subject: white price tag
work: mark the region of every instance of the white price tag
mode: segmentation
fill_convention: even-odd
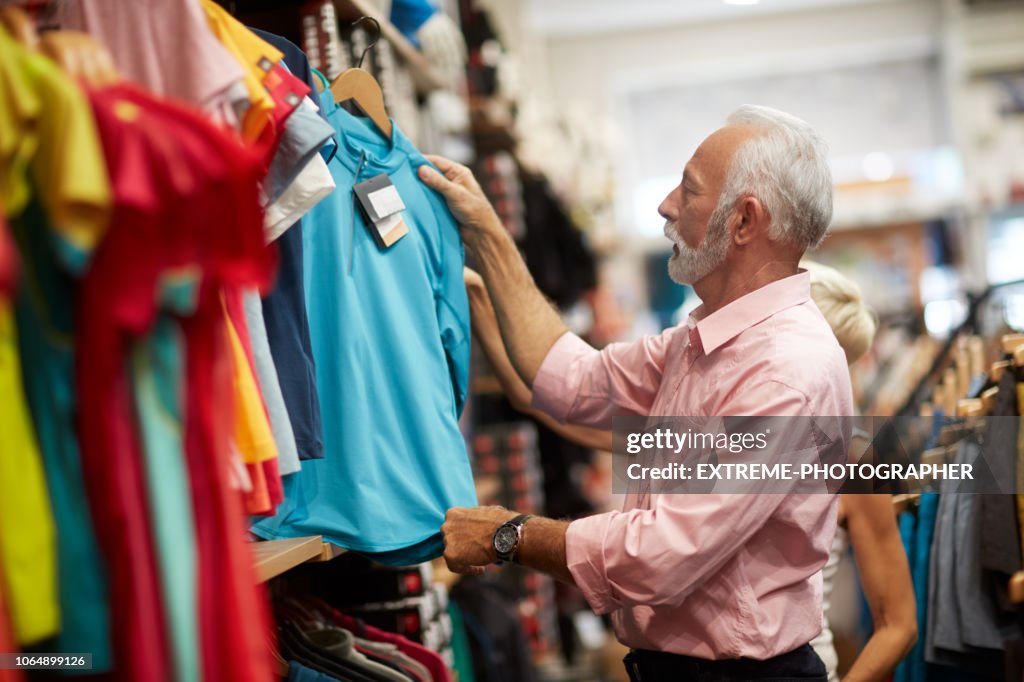
[[[405,209],[405,205],[394,185],[389,185],[378,190],[372,192],[368,194],[368,198],[372,205],[374,210],[378,216],[384,217],[388,217],[398,213]]]

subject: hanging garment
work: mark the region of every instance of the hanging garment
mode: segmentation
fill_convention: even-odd
[[[894,677],[896,682],[922,682],[927,680],[927,664],[925,660],[925,646],[929,621],[929,588],[933,539],[940,498],[939,493],[927,492],[921,495],[916,516],[906,513],[900,516],[900,530],[909,561],[916,602],[917,616],[918,639],[908,656],[897,667]]]
[[[255,291],[248,291],[243,294],[246,322],[249,328],[257,377],[263,394],[278,455],[279,472],[282,476],[294,473],[301,468],[291,424],[288,416],[270,349],[263,315],[261,299]]]
[[[443,546],[439,530],[448,507],[476,505],[473,480],[457,420],[466,396],[469,352],[468,306],[462,278],[463,254],[458,229],[442,199],[417,180],[416,168],[426,162],[396,127],[392,141],[384,140],[372,125],[335,105],[328,89],[321,99],[321,107],[339,135],[340,146],[329,167],[339,189],[311,211],[303,232],[306,299],[323,421],[326,460],[311,462],[285,481],[286,499],[275,517],[254,523],[253,532],[265,538],[322,535],[326,540],[396,566],[417,563],[440,556]],[[380,248],[353,204],[353,192],[344,189],[386,172],[406,206],[402,214],[410,233],[389,248]]]
[[[246,348],[235,320],[227,315],[224,320],[231,362],[234,414],[234,437],[233,444],[241,455],[253,482],[253,494],[246,497],[246,513],[251,514],[269,514],[280,500],[273,492],[276,486],[272,478],[273,472],[267,468],[267,463],[276,461],[277,449],[262,396],[254,375],[251,347]]]
[[[295,184],[303,183],[300,187],[310,186],[307,197],[288,198],[289,188],[279,200],[267,209],[272,232],[285,229],[278,239],[279,265],[277,280],[263,302],[267,334],[300,459],[315,459],[323,456],[322,425],[305,301],[302,247],[303,224],[299,222],[289,227],[288,218],[296,212],[289,201],[301,206],[314,196],[322,200],[325,185],[335,186],[326,165],[319,167],[312,159],[313,169],[304,168]],[[308,85],[311,92],[316,92],[313,74],[304,53],[285,39],[263,32],[256,33],[283,52],[287,67]],[[329,159],[337,149],[333,136],[321,149],[322,161]],[[313,178],[301,178],[308,173],[315,174]],[[317,173],[327,173],[325,178]]]
[[[167,613],[171,647],[178,680],[199,679],[200,665],[198,631],[195,521],[193,517],[188,473],[183,455],[184,449],[183,427],[184,407],[180,384],[184,371],[181,349],[183,342],[179,326],[168,315],[159,315],[150,330],[132,345],[130,370],[135,409],[145,466],[147,490],[162,584],[162,593]],[[115,300],[117,294],[107,292],[99,298],[100,303]]]
[[[1024,381],[1019,381],[1017,385],[1017,398],[1018,412],[1020,416],[1018,423],[1017,458],[1016,462],[1017,470],[1016,480],[1018,493],[1016,497],[1017,503],[1018,525],[1022,551],[1022,560],[1024,560]]]
[[[472,654],[468,637],[461,609],[454,601],[450,601],[448,605],[447,610],[452,622],[452,632],[451,643],[454,660],[453,670],[457,673],[459,682],[476,682],[474,672]]]
[[[943,484],[931,554],[931,577],[928,594],[928,620],[925,644],[925,658],[929,665],[926,679],[941,675],[961,679],[998,679],[1003,669],[1001,624],[991,593],[981,579],[980,544],[980,496],[975,494],[975,482],[946,480]],[[980,447],[969,437],[960,443],[955,463],[972,465],[979,471]]]
[[[916,514],[911,512],[901,512],[898,517],[898,527],[902,544],[911,570],[912,582],[914,578],[914,548],[917,519]],[[893,676],[894,682],[909,682],[912,678],[912,655],[908,655],[898,664]],[[921,602],[918,598],[917,603],[919,610]],[[922,628],[919,632],[923,632]]]
[[[0,433],[4,434],[0,442],[0,580],[0,589],[8,594],[15,638],[21,645],[31,645],[55,634],[59,626],[56,553],[54,524],[40,454],[24,398],[14,318],[10,302],[0,294],[0,406]]]
[[[375,642],[393,644],[401,652],[425,667],[434,682],[451,682],[450,671],[438,653],[399,635],[379,629],[335,609],[318,599],[312,599],[303,604],[303,608],[313,611],[326,622],[339,626],[351,632],[358,638],[371,640]]]
[[[264,80],[272,65],[281,61],[283,54],[258,37],[212,0],[198,0],[208,22],[209,28],[223,47],[233,56],[234,60],[242,69],[241,79],[248,93],[249,105],[241,118],[241,132],[244,139],[251,143],[257,142],[270,122],[275,105],[274,98],[264,85]]]
[[[478,682],[529,682],[537,678],[531,660],[529,643],[520,618],[516,599],[507,586],[476,577],[466,577],[454,586],[451,592],[451,598],[460,608],[468,637],[473,660],[474,676]]]
[[[17,647],[15,643],[13,633],[8,618],[8,610],[4,595],[4,576],[0,573],[0,651],[9,652],[17,652]],[[24,677],[21,670],[8,670],[0,669],[0,682],[24,682]]]
[[[104,137],[105,150],[112,175],[123,180],[124,193],[116,207],[127,214],[120,228],[102,243],[100,254],[122,267],[106,267],[89,273],[104,280],[84,286],[84,300],[102,308],[101,284],[124,292],[106,309],[127,332],[149,328],[158,312],[157,306],[171,300],[181,334],[164,339],[178,342],[179,366],[184,368],[179,384],[184,406],[181,427],[195,529],[195,605],[198,623],[192,622],[191,634],[197,639],[203,679],[267,680],[271,675],[265,604],[256,583],[243,533],[237,496],[228,486],[228,437],[231,432],[230,376],[225,373],[224,319],[219,294],[220,284],[265,286],[272,262],[264,250],[256,184],[260,161],[195,112],[123,84],[92,94],[93,106]],[[110,402],[88,405],[97,413],[82,416],[92,442],[101,443],[106,436],[118,437],[111,452],[132,452],[122,424],[110,416],[124,414],[119,391]],[[118,669],[128,679],[163,679],[164,675],[182,674],[184,648],[172,637],[175,664],[164,662],[155,670],[139,672],[147,664],[133,649],[118,657]],[[81,384],[111,391],[118,386],[118,362],[82,363],[79,367]],[[126,483],[97,506],[117,526],[117,499],[131,493]],[[146,187],[155,187],[159,207],[153,220],[130,219],[147,207]],[[121,620],[137,626],[124,634],[129,638],[139,631],[159,633],[159,628],[149,628],[144,614],[133,613]],[[118,326],[95,325],[94,336],[117,345]],[[142,568],[120,560],[118,567],[126,584],[137,581]],[[139,182],[142,169],[156,176],[151,183]],[[174,608],[168,611],[171,619],[183,613]]]
[[[319,156],[320,149],[333,138],[334,132],[330,125],[319,115],[318,108],[307,95],[288,119],[287,124],[276,149],[263,184],[264,191],[268,205],[272,205],[278,201],[307,165]],[[299,203],[293,197],[291,214],[298,214],[285,227],[290,226],[317,203],[318,199],[307,200],[306,204]],[[280,233],[267,233],[268,242],[276,239]]]
[[[155,94],[187,102],[205,111],[218,114],[233,111],[238,104],[239,91],[233,87],[243,78],[243,69],[213,34],[198,0],[141,0],[125,3],[112,3],[107,0],[78,0],[56,3],[57,22],[62,28],[79,30],[91,34],[109,50],[119,73]],[[241,98],[247,99],[247,90],[241,89]]]
[[[85,495],[74,417],[77,408],[71,347],[75,329],[72,306],[71,273],[79,271],[105,227],[111,198],[102,156],[88,105],[79,90],[48,60],[28,52],[0,30],[0,189],[11,230],[19,242],[22,279],[14,302],[24,391],[43,460],[57,538],[57,573],[62,626],[55,645],[62,651],[92,651],[94,671],[104,672],[110,666],[110,636],[104,570]],[[44,191],[34,193],[33,186],[46,186]],[[44,603],[40,616],[52,611]]]
[[[996,404],[986,422],[985,439],[985,460],[991,472],[994,486],[985,486],[984,491],[999,490],[1004,494],[986,494],[979,496],[980,565],[992,572],[983,578],[987,581],[994,580],[996,585],[1004,592],[1011,576],[1022,568],[1022,551],[1013,486],[1017,479],[1018,412],[1016,382],[1013,372],[1006,371],[1000,380]]]

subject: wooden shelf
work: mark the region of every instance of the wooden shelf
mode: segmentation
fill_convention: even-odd
[[[322,536],[309,536],[304,537],[251,542],[257,574],[259,582],[265,582],[303,563],[312,562],[327,561],[346,553],[346,549],[323,541]]]
[[[325,544],[320,536],[305,537],[262,541],[251,543],[257,572],[258,580],[264,582],[281,574],[307,561],[320,557]]]
[[[408,67],[418,94],[424,94],[446,88],[445,82],[421,52],[407,40],[403,34],[378,10],[370,0],[333,0],[338,19],[352,21],[362,16],[371,17],[379,23],[383,37],[390,42],[395,51]]]
[[[345,548],[326,542],[322,542],[321,550],[317,557],[311,560],[319,562],[331,560],[347,552]]]

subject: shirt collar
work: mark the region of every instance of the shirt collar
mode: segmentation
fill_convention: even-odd
[[[704,353],[709,354],[751,327],[786,309],[806,302],[810,297],[810,275],[805,269],[796,274],[773,282],[759,288],[730,303],[706,317],[701,318],[702,306],[693,312],[687,322],[691,330],[696,328]]]

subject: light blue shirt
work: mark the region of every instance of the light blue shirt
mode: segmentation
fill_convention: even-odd
[[[463,282],[464,256],[457,226],[441,197],[417,180],[416,169],[427,162],[395,125],[391,144],[369,122],[336,106],[327,89],[320,106],[339,137],[338,152],[328,165],[338,188],[310,212],[302,224],[306,300],[323,425],[325,458],[305,461],[301,471],[284,480],[285,500],[273,518],[258,520],[251,530],[263,538],[321,535],[326,540],[392,565],[420,563],[442,554],[441,525],[448,507],[476,505],[473,477],[457,421],[467,394],[470,339],[468,302]],[[403,217],[410,232],[389,248],[379,248],[355,204],[352,185],[386,172],[405,203]]]

